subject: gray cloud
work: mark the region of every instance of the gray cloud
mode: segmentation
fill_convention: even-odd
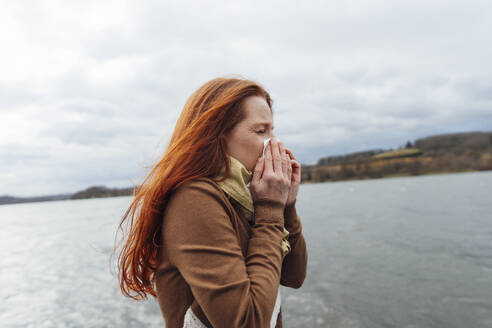
[[[36,3],[10,2],[4,5],[0,17],[0,40],[7,46],[0,56],[0,120],[2,127],[0,134],[0,194],[29,195],[74,191],[95,184],[124,187],[134,181],[138,183],[164,150],[175,122],[187,97],[204,82],[216,76],[239,74],[261,82],[273,95],[276,131],[303,163],[315,163],[320,157],[373,148],[396,147],[416,138],[438,133],[492,129],[492,49],[490,35],[492,16],[489,1],[440,1],[424,2],[366,1],[334,2],[312,1],[294,2],[215,3],[175,1],[127,2],[117,5],[101,1],[89,3],[64,1],[47,6]]]

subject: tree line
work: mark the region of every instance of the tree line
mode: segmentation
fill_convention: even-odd
[[[380,149],[363,151],[339,156],[332,156],[321,158],[316,165],[304,165],[302,171],[302,182],[312,182],[335,181],[352,179],[380,178],[389,176],[410,175],[416,175],[432,173],[492,170],[492,132],[471,132],[469,133],[460,133],[436,135],[418,139],[413,142],[408,141],[405,147],[395,150],[391,149],[387,150]]]

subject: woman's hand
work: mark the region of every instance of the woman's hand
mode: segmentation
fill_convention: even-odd
[[[299,190],[299,186],[301,182],[301,165],[296,159],[292,152],[288,149],[284,149],[289,156],[292,169],[291,184],[288,197],[286,204],[288,206],[293,204],[296,200],[297,195]]]
[[[288,200],[292,177],[292,167],[290,158],[286,151],[276,138],[272,138],[266,148],[264,156],[258,159],[255,167],[251,184],[251,191],[253,200],[266,199],[283,202],[284,206]]]

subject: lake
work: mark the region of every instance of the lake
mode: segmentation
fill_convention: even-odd
[[[492,172],[467,173],[301,185],[297,204],[309,255],[307,278],[302,287],[296,290],[282,287],[284,327],[476,327],[492,327]],[[115,273],[110,267],[109,256],[113,246],[117,224],[132,198],[112,198],[5,205],[0,207],[0,327],[163,327],[163,320],[157,304],[153,299],[137,302],[121,296]]]

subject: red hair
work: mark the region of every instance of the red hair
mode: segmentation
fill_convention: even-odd
[[[226,150],[225,135],[238,123],[243,119],[242,101],[248,96],[262,96],[272,109],[272,101],[267,91],[260,85],[252,81],[239,78],[216,78],[205,83],[191,95],[185,104],[175,127],[169,144],[163,156],[152,169],[141,185],[134,189],[134,198],[119,224],[119,230],[126,223],[129,227],[128,233],[123,236],[123,246],[118,258],[118,273],[122,294],[136,300],[146,299],[148,294],[157,297],[154,287],[155,274],[158,264],[158,249],[161,239],[161,228],[166,201],[172,192],[185,182],[196,178],[216,176],[225,164],[226,172],[224,179],[230,174],[229,164],[226,160]]]

